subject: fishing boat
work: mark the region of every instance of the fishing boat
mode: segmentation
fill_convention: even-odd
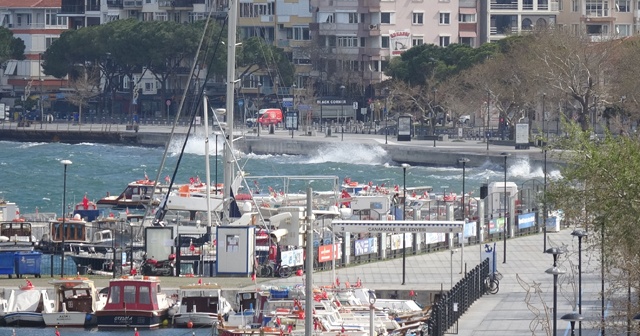
[[[34,285],[28,279],[25,284],[17,289],[12,289],[7,300],[6,308],[4,318],[5,323],[10,326],[43,326],[44,322],[43,313],[48,313],[53,311],[55,307],[55,302],[49,298],[47,290],[41,289],[36,289]]]
[[[221,294],[221,288],[216,284],[203,284],[201,278],[198,283],[192,285],[180,286],[178,303],[176,307],[177,311],[173,317],[174,325],[180,327],[199,327],[203,326],[210,327],[221,318],[232,311],[231,305]]]
[[[169,186],[161,184],[156,185],[155,181],[151,180],[150,181],[146,175],[144,179],[130,182],[122,192],[118,195],[112,195],[108,194],[104,197],[99,199],[96,203],[97,206],[101,208],[132,209],[143,209],[149,205],[156,206],[160,204],[160,199],[155,198],[151,200],[152,194],[157,195],[162,195],[167,193],[169,189]]]
[[[11,221],[0,223],[0,251],[7,252],[12,251],[31,251],[36,247],[37,243],[36,237],[32,234],[32,223],[19,219],[15,219]]]
[[[99,328],[125,328],[129,327],[144,328],[157,328],[168,316],[168,311],[173,302],[164,294],[160,293],[160,281],[157,277],[141,276],[124,276],[120,278],[110,280],[108,291],[108,299],[104,308],[96,312],[97,320]]]
[[[48,282],[54,286],[55,298],[54,297],[55,305],[53,311],[42,314],[46,326],[85,327],[93,326],[97,324],[97,319],[94,313],[103,308],[106,303],[106,298],[100,300],[93,281],[86,278],[78,277],[73,278],[62,278]]]

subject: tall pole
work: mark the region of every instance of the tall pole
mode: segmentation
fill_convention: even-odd
[[[546,202],[547,194],[547,190],[546,192],[547,186],[547,150],[545,147],[543,151],[544,153],[544,175],[543,198],[543,239],[544,239],[543,246],[543,251],[547,251],[547,234],[546,225],[548,213],[547,212],[547,200]]]
[[[463,221],[466,217],[466,211],[465,206],[466,208],[465,199],[465,194],[466,196],[465,189],[465,181],[466,175],[465,177],[466,169],[466,163],[470,161],[468,158],[460,158],[458,161],[462,164],[462,168],[463,172],[462,177],[462,219]]]
[[[604,221],[602,221],[601,238],[601,331],[600,336],[605,336],[605,275],[604,244],[605,234],[604,229],[605,229],[604,225]]]
[[[312,189],[309,185],[307,189],[306,220],[307,227],[306,232],[306,248],[305,273],[306,278],[305,285],[305,294],[306,298],[305,303],[305,335],[313,335],[313,308],[314,300],[312,300],[313,296],[313,262],[314,258],[313,251],[313,231],[312,227],[313,217],[312,219],[313,213]]]
[[[41,68],[41,59],[42,53],[38,53],[38,71],[39,91],[39,98],[41,117],[41,130],[43,127],[44,120],[43,99],[43,95],[41,73],[42,73]],[[0,113],[4,113],[4,111],[0,111]]]
[[[60,276],[64,278],[65,244],[66,229],[65,227],[66,213],[65,215],[66,203],[66,186],[67,170],[67,166],[73,163],[69,160],[62,160],[61,163],[64,167],[63,180],[63,191],[62,214],[62,223],[61,232],[62,230],[61,239],[61,269]]]
[[[507,262],[507,225],[507,169],[507,157],[510,155],[507,153],[500,153],[504,158],[504,193],[503,197],[504,207],[504,225],[503,229],[504,241],[504,250],[503,263]]]
[[[406,164],[402,164],[403,172],[403,210],[402,219],[405,220],[406,212],[406,197],[407,193],[406,188],[406,169],[411,165],[404,163]],[[405,240],[406,233],[403,233],[402,242],[403,240],[402,270],[403,268],[402,279],[402,285],[405,285],[406,273],[406,238]]]
[[[572,231],[571,235],[577,237],[578,239],[579,258],[578,263],[578,314],[582,315],[582,263],[581,259],[582,249],[582,239],[588,235],[586,231],[581,229]],[[581,336],[582,328],[581,321],[578,321],[579,325],[579,335]]]
[[[557,336],[557,299],[558,279],[558,275],[566,272],[557,267],[557,262],[558,256],[564,252],[558,248],[554,247],[545,251],[545,253],[552,254],[553,258],[553,267],[544,271],[548,274],[552,274],[554,278],[554,282],[553,287],[554,285],[553,298],[553,328],[552,335]]]
[[[341,141],[345,140],[344,139],[344,124],[345,120],[344,111],[344,105],[345,101],[341,101],[341,114],[342,118],[341,133]],[[344,94],[345,86],[341,84],[340,89],[341,93],[341,97],[344,98]]]
[[[544,137],[546,134],[546,126],[545,107],[545,103],[546,93],[543,93],[542,100],[542,132]],[[546,142],[546,136],[541,144],[544,145],[545,140]]]
[[[486,142],[486,146],[487,152],[489,149],[489,135],[490,115],[490,91],[487,91],[487,126],[485,130]]]
[[[385,87],[384,89],[385,101],[384,109],[385,127],[385,144],[388,144],[387,138],[388,136],[388,112],[387,108],[388,94],[388,88]]]
[[[235,93],[236,74],[235,70],[236,66],[236,52],[238,8],[238,0],[229,0],[227,51],[227,68],[226,105],[227,127],[224,134],[225,138],[224,154],[223,158],[231,158],[235,154],[233,138],[234,122]],[[235,169],[233,160],[225,160],[223,179],[223,200],[232,199],[232,182],[235,177]],[[223,225],[229,224],[229,217],[231,202],[223,202],[224,206]]]

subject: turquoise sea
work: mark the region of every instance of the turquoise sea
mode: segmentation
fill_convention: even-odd
[[[170,153],[165,168],[157,174],[165,149],[84,143],[78,144],[0,142],[0,199],[17,203],[22,213],[49,212],[61,214],[64,170],[60,161],[66,159],[73,162],[67,169],[67,206],[81,201],[85,193],[90,200],[96,200],[108,193],[120,193],[129,182],[145,178],[145,174],[152,180],[159,175],[161,180],[173,174],[182,143],[175,140],[170,146]],[[403,170],[399,163],[390,161],[389,156],[381,147],[344,143],[328,146],[306,156],[239,154],[239,163],[248,176],[326,175],[337,176],[340,182],[347,176],[353,181],[370,182],[379,185],[383,183],[387,186],[403,185]],[[406,179],[407,186],[432,186],[435,192],[462,192],[462,169],[455,167],[412,167],[407,170]],[[193,138],[188,143],[176,179],[177,183],[187,183],[191,177],[198,177],[205,182],[204,143],[203,139]],[[503,181],[505,167],[488,163],[480,167],[467,167],[466,172],[466,190],[478,196],[480,184],[492,181]],[[513,157],[508,160],[507,179],[519,184],[532,179],[543,180],[543,171],[541,167],[531,167],[526,157]],[[153,331],[140,330],[140,335],[210,335],[210,329],[161,329]],[[109,332],[105,331],[74,329],[61,329],[61,336],[92,334],[97,335],[134,335],[133,330]],[[221,183],[223,170],[221,157],[216,158],[215,143],[211,143],[211,182],[216,181],[216,160],[218,176]],[[54,329],[15,328],[15,335],[32,336],[46,334],[54,335]],[[266,191],[270,187],[277,191],[283,188],[282,178],[260,181],[259,187]],[[328,190],[330,186],[319,180],[311,183],[314,190]],[[290,188],[291,192],[303,191],[306,181]],[[0,328],[0,336],[13,334],[12,328]],[[217,146],[222,152],[222,142]],[[559,174],[553,170],[552,176]]]

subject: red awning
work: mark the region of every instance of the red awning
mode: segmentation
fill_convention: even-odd
[[[478,37],[477,36],[476,32],[464,31],[460,31],[459,33],[459,37],[472,38]]]
[[[477,12],[476,8],[459,8],[459,13],[462,14],[476,14]]]

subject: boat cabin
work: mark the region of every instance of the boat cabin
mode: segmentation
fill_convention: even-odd
[[[25,222],[15,221],[10,222],[4,222],[0,224],[0,236],[7,237],[11,241],[35,242],[35,237],[32,236],[32,232],[31,223]]]
[[[100,231],[94,232],[93,237],[92,243],[112,243],[114,238],[111,230],[102,230]]]
[[[89,242],[89,234],[87,231],[87,224],[84,220],[72,219],[66,219],[63,227],[62,219],[59,219],[50,223],[50,233],[52,242],[63,242],[63,236],[66,243],[82,243]]]
[[[150,311],[159,310],[158,297],[160,290],[160,284],[156,277],[145,277],[143,278],[123,278],[110,281],[108,298],[104,310],[118,311],[123,309],[132,310]]]
[[[219,299],[221,295],[221,289],[218,285],[210,284],[204,284],[202,285],[195,285],[181,286],[179,296],[181,298],[180,303],[181,307],[187,308],[183,312],[189,313],[202,312],[219,312]]]
[[[56,305],[56,312],[62,312],[66,311],[73,312],[93,312],[97,309],[94,305],[96,299],[96,291],[92,281],[87,279],[79,278],[77,279],[64,279],[54,280],[49,283],[54,284]]]

